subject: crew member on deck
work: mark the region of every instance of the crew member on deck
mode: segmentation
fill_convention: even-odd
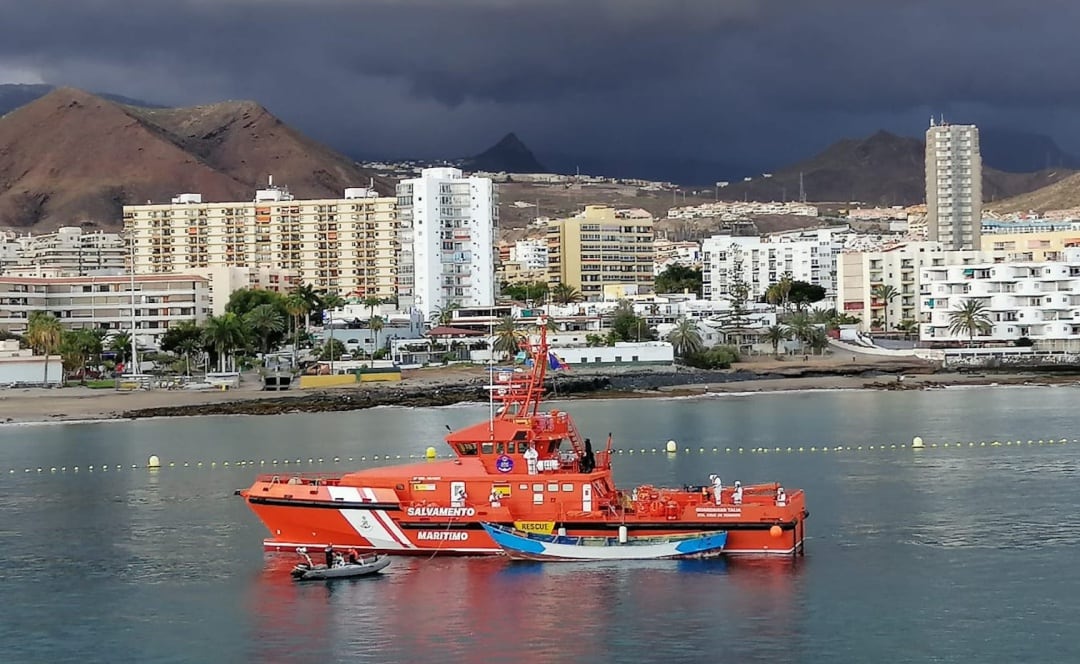
[[[733,500],[733,504],[737,505],[741,505],[743,497],[743,489],[739,480],[734,482]]]
[[[776,494],[776,504],[778,507],[782,507],[786,506],[786,493],[783,487],[778,487]]]
[[[586,438],[584,441],[584,452],[581,459],[580,467],[581,473],[591,473],[595,468],[595,458],[590,439]]]
[[[533,475],[538,474],[537,463],[538,457],[538,453],[534,445],[530,443],[529,449],[523,454],[527,464],[528,474]]]
[[[496,508],[501,507],[501,496],[499,492],[494,488],[493,488],[489,496],[489,503],[492,508]]]
[[[711,482],[714,495],[715,504],[718,505],[722,504],[722,480],[716,475],[712,473],[709,477]]]
[[[332,543],[327,545],[324,551],[325,555],[325,559],[326,567],[328,568],[332,567],[333,563],[334,550]]]
[[[355,548],[351,548],[348,552],[348,562],[351,564],[357,564],[358,553]]]

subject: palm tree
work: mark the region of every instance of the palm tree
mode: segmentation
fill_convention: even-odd
[[[829,341],[827,333],[821,327],[813,327],[807,336],[806,343],[812,351],[821,354],[829,346]]]
[[[672,344],[675,354],[682,357],[699,352],[703,349],[704,345],[697,326],[696,322],[688,318],[682,318],[676,325],[676,326],[667,336],[668,341]]]
[[[455,302],[450,302],[443,306],[439,306],[434,309],[431,314],[431,321],[438,325],[449,325],[453,319],[453,312],[460,309],[460,304]]]
[[[204,340],[199,338],[189,337],[181,341],[177,348],[181,353],[185,360],[186,375],[191,376],[191,356],[201,351],[204,344]]]
[[[278,309],[272,304],[260,304],[244,315],[244,322],[249,330],[258,337],[260,344],[260,349],[264,356],[269,352],[269,340],[272,335],[283,331],[285,324]]]
[[[244,346],[247,341],[247,331],[243,319],[232,312],[226,312],[220,316],[208,318],[206,325],[206,339],[214,349],[218,359],[218,370],[222,372],[226,371],[228,366],[235,368],[235,362],[231,355],[235,350]],[[226,357],[233,362],[226,363]]]
[[[305,316],[305,326],[310,328],[311,324],[310,319],[311,315],[317,312],[321,312],[323,307],[323,299],[320,293],[314,287],[309,284],[298,284],[291,293],[303,300],[307,305],[303,312]]]
[[[322,298],[322,305],[324,309],[324,316],[328,319],[325,323],[329,329],[329,342],[330,354],[329,358],[330,366],[330,373],[333,374],[334,366],[334,362],[333,351],[334,347],[333,343],[334,339],[333,316],[333,311],[342,308],[346,303],[337,293],[327,293]]]
[[[310,310],[310,306],[307,300],[297,292],[292,292],[284,300],[284,306],[286,313],[290,316],[292,325],[292,336],[293,358],[295,364],[298,346],[300,317],[308,314]]]
[[[899,331],[904,333],[906,339],[910,338],[910,335],[918,332],[919,326],[918,322],[914,320],[908,319],[896,324],[895,328]]]
[[[86,384],[86,366],[90,359],[101,355],[102,345],[101,339],[94,329],[77,329],[63,332],[59,349],[62,356],[65,369],[69,371],[78,370],[80,375],[80,384]]]
[[[579,291],[568,284],[559,283],[555,287],[551,289],[550,294],[552,301],[556,303],[566,305],[580,302],[585,298]]]
[[[374,347],[377,352],[380,348],[378,341],[379,333],[384,327],[384,321],[380,316],[374,315],[369,319],[369,328],[372,332],[374,336]]]
[[[880,284],[871,289],[871,297],[875,300],[883,302],[882,321],[882,327],[884,331],[888,332],[888,305],[899,295],[899,291],[892,285]]]
[[[111,336],[108,342],[108,347],[110,351],[116,353],[119,363],[124,364],[128,361],[132,343],[130,332],[123,332],[119,332]],[[137,373],[133,368],[132,373]]]
[[[522,331],[518,329],[517,322],[513,317],[508,315],[502,318],[499,323],[495,328],[495,340],[493,344],[493,351],[505,353],[508,357],[512,358],[518,351],[520,342],[524,335]]]
[[[768,288],[766,292],[766,299],[769,304],[777,305],[786,310],[790,293],[793,285],[793,280],[790,273],[784,273],[780,280]]]
[[[780,343],[791,338],[791,333],[789,329],[782,325],[777,324],[768,327],[764,336],[764,340],[772,345],[774,357],[778,356],[778,348]]]
[[[41,311],[35,311],[30,313],[28,320],[25,338],[28,345],[35,351],[39,352],[45,356],[43,382],[48,385],[48,366],[50,353],[58,348],[62,342],[63,329],[59,320],[49,313]]]
[[[787,326],[789,331],[790,337],[796,339],[804,346],[808,344],[814,329],[814,325],[808,315],[804,313],[797,313],[788,319]]]
[[[949,314],[949,332],[954,335],[967,334],[969,338],[969,346],[973,346],[975,335],[989,333],[993,326],[989,314],[987,305],[981,301],[973,299],[966,299],[961,303],[960,307]]]
[[[362,304],[368,307],[370,311],[371,317],[375,317],[375,309],[384,303],[381,298],[374,296],[368,296],[362,300]]]

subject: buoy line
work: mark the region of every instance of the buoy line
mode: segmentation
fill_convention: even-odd
[[[800,446],[683,448],[680,452],[674,440],[659,448],[616,448],[611,453],[621,455],[661,455],[667,457],[713,454],[829,454],[853,452],[882,452],[894,450],[908,450],[919,453],[932,449],[947,449],[951,450],[981,448],[1059,446],[1074,443],[1080,443],[1080,439],[1055,438],[1020,440],[990,441],[927,442],[917,436],[911,443],[882,443],[867,445],[826,445]],[[125,470],[141,470],[159,472],[165,469],[269,466],[297,468],[307,466],[345,463],[349,464],[403,460],[430,460],[456,458],[452,453],[438,455],[434,447],[428,447],[423,454],[396,455],[384,454],[363,455],[358,457],[317,457],[286,459],[192,461],[188,460],[163,462],[158,455],[150,455],[145,464],[109,464],[77,466],[10,468],[6,474],[58,474],[88,472],[93,473],[115,472]]]

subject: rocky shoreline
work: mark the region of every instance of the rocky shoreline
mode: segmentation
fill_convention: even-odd
[[[438,386],[413,386],[366,388],[344,388],[288,393],[272,397],[263,394],[260,398],[238,398],[207,403],[130,409],[117,414],[121,419],[214,415],[262,415],[329,412],[359,410],[381,406],[434,407],[470,402],[487,402],[486,381],[474,379],[468,382]],[[932,374],[934,368],[924,364],[896,364],[888,365],[854,364],[829,367],[795,367],[761,371],[745,370],[708,371],[682,368],[667,370],[616,372],[603,374],[563,376],[547,381],[548,398],[591,398],[671,395],[670,387],[685,387],[692,392],[696,386],[735,385],[786,379],[826,379],[845,378],[870,379],[897,374]]]

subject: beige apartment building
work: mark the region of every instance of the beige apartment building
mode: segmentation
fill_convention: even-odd
[[[124,206],[124,231],[134,238],[134,265],[137,274],[169,274],[202,273],[209,268],[244,267],[275,271],[290,283],[300,282],[350,298],[378,297],[389,300],[396,299],[398,240],[396,197],[378,197],[371,189],[347,188],[342,199],[294,200],[285,187],[272,187],[257,192],[254,201],[204,203],[199,194],[182,194],[168,204]]]
[[[617,210],[606,206],[590,205],[581,213],[571,218],[550,221],[548,225],[548,285],[566,284],[580,291],[586,300],[601,300],[607,286],[622,286],[620,290],[647,294],[653,291],[654,234],[652,217],[641,211]]]
[[[925,152],[925,163],[928,240],[941,242],[945,250],[977,250],[980,246],[982,192],[981,187],[981,158],[978,128],[972,125],[935,124],[933,119],[926,133]]]
[[[999,251],[1007,253],[1009,261],[1025,262],[1063,261],[1066,248],[1080,247],[1080,223],[1066,230],[1038,231],[1018,230],[1014,232],[996,232],[986,233],[981,236],[981,246],[984,251]],[[987,227],[997,231],[1004,231],[1007,226],[1003,224],[996,227]]]
[[[65,329],[103,329],[111,332],[131,332],[133,320],[139,345],[155,347],[167,329],[182,322],[203,323],[211,312],[209,280],[203,277],[183,275],[118,275],[113,276],[53,277],[22,277],[0,276],[0,329],[17,334],[25,333],[30,312],[47,311],[57,317]]]

